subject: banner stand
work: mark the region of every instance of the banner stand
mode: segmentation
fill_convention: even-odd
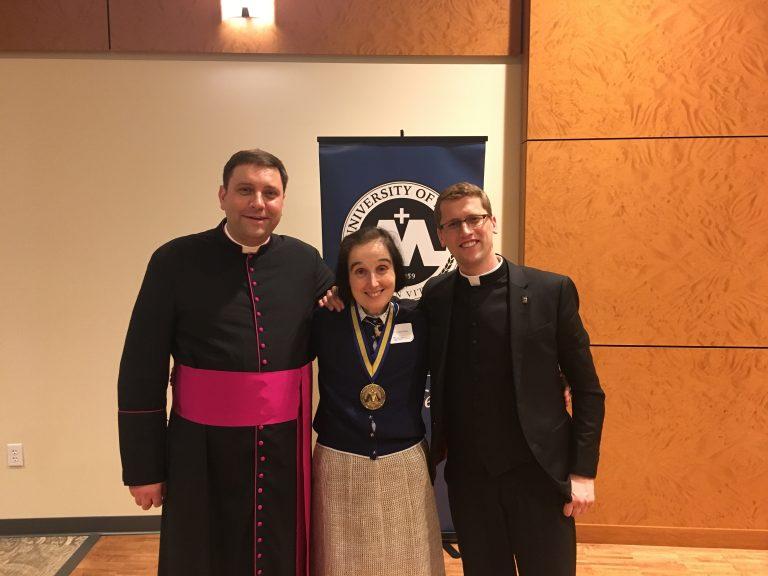
[[[400,136],[382,137],[318,137],[320,168],[323,258],[331,268],[335,268],[340,243],[343,237],[363,227],[377,226],[390,232],[402,253],[406,269],[407,286],[396,295],[401,298],[420,299],[422,286],[432,277],[456,268],[453,258],[440,244],[434,219],[434,205],[440,191],[457,182],[469,182],[483,188],[486,136],[406,136],[401,128]],[[453,558],[458,558],[460,553],[451,545],[457,542],[448,504],[447,489],[443,476],[444,461],[438,467],[434,486],[444,550]],[[430,437],[429,392],[430,385],[428,376],[422,413],[428,438]]]

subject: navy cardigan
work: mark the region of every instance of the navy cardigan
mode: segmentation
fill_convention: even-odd
[[[328,447],[374,458],[405,449],[418,443],[424,438],[425,430],[421,414],[427,373],[427,324],[415,301],[400,300],[394,325],[410,324],[413,335],[412,341],[390,344],[379,374],[375,381],[386,390],[386,403],[378,410],[369,410],[362,405],[359,397],[361,389],[371,382],[360,358],[350,315],[356,312],[353,306],[339,313],[319,308],[314,314],[312,328],[312,348],[318,359],[320,400],[313,424],[318,436],[318,442]]]

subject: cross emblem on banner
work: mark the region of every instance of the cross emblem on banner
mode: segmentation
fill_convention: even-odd
[[[399,212],[394,214],[393,218],[398,220],[401,225],[405,222],[404,221],[410,217],[410,214],[406,213],[402,207],[401,206]]]

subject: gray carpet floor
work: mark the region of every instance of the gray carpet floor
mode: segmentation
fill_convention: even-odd
[[[63,569],[62,574],[70,572],[66,568],[67,562],[89,538],[86,534],[76,536],[54,536],[4,537],[0,538],[0,576],[56,576]]]

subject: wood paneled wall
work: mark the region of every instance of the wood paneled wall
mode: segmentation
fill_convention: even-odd
[[[569,272],[583,296],[582,311],[593,343],[617,345],[690,346],[768,346],[768,138],[751,138],[575,140],[536,141],[526,143],[526,263]]]
[[[764,135],[768,133],[768,13],[765,0],[623,0],[616,2],[601,0],[542,0],[531,2],[533,9],[530,14],[530,58],[528,123],[530,139],[704,135]]]
[[[275,0],[275,24],[263,26],[241,20],[221,22],[220,0],[30,0],[23,2],[3,2],[0,6],[0,50],[152,52],[171,53],[249,53],[305,55],[506,56],[519,54],[521,47],[521,0],[422,0],[415,2],[408,0]]]
[[[106,0],[25,0],[0,2],[0,51],[22,50],[26,51],[77,52],[108,51],[109,43],[107,4]]]
[[[596,509],[582,518],[590,540],[637,542],[644,534],[659,545],[667,528],[671,543],[718,546],[718,534],[728,534],[723,545],[768,548],[768,354],[768,4],[762,0],[626,0],[622,2],[538,0],[527,5],[527,92],[524,97],[524,262],[528,265],[572,275],[581,294],[583,318],[592,338],[594,356],[608,398]]]

